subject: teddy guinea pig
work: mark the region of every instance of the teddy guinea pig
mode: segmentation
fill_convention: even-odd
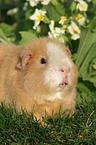
[[[0,43],[0,101],[4,101],[5,98],[5,103],[6,105],[10,104],[14,104],[12,102],[16,103],[17,111],[20,112],[21,110],[21,106],[27,110],[28,112],[32,112],[34,105],[34,112],[33,110],[34,115],[38,118],[44,117],[45,113],[45,108],[47,117],[49,117],[52,115],[52,111],[59,113],[60,106],[62,105],[62,112],[68,113],[71,108],[72,113],[75,107],[76,89],[76,84],[78,76],[77,68],[71,59],[71,52],[66,48],[64,44],[62,44],[56,40],[43,37],[45,38],[38,38],[31,41],[26,44],[18,46],[11,44]]]

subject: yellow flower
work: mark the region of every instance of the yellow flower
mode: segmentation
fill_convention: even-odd
[[[76,15],[76,19],[78,19],[82,18],[82,13],[81,15],[80,13]]]
[[[43,16],[41,12],[40,15],[37,15],[37,21],[41,21],[43,18]]]
[[[84,25],[85,23],[85,17],[81,14],[80,13],[76,15],[76,19],[79,24],[80,25]]]
[[[35,26],[34,24],[33,29],[36,29],[37,27],[40,23],[40,21],[43,21],[46,11],[44,11],[36,9],[34,14],[30,17],[30,19],[35,21]]]
[[[56,37],[58,41],[60,38],[60,36],[58,35]]]
[[[67,18],[65,17],[67,16],[62,16],[60,22],[59,20],[59,24],[63,25]]]
[[[76,34],[78,33],[78,30],[73,29],[73,33]]]

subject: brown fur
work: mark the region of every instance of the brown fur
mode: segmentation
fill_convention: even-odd
[[[40,58],[44,57],[48,58],[46,51],[46,42],[51,41],[60,46],[65,52],[66,50],[65,46],[59,43],[58,41],[49,39],[50,38],[40,38],[29,42],[30,43],[24,44],[26,45],[17,46],[13,44],[5,44],[1,43],[0,46],[0,101],[4,101],[5,97],[6,99],[6,103],[7,105],[11,103],[12,103],[12,101],[16,102],[18,112],[19,111],[21,110],[21,106],[24,108],[26,108],[28,112],[31,112],[33,108],[33,104],[34,106],[34,114],[39,118],[43,117],[45,112],[45,107],[47,116],[51,116],[52,114],[52,110],[54,110],[54,112],[59,112],[60,106],[62,103],[62,109],[63,113],[64,111],[68,112],[70,109],[74,109],[75,107],[75,103],[74,99],[76,98],[76,92],[75,88],[77,80],[77,70],[70,57],[70,61],[72,65],[71,82],[71,83],[66,91],[62,91],[61,93],[62,99],[57,98],[53,101],[48,101],[47,98],[55,94],[54,90],[50,90],[50,82],[47,86],[43,84],[44,80],[44,76],[43,74],[46,69],[46,66],[40,66],[39,61],[40,63]],[[20,69],[18,67],[17,69],[17,64],[21,61],[25,54],[26,54],[31,51],[32,53],[32,57],[28,62],[28,64],[24,64],[24,67]]]

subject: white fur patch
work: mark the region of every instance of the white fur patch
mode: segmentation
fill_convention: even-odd
[[[56,99],[62,99],[61,95],[60,94],[62,93],[58,92],[53,96],[48,98],[47,97],[47,101],[54,101]]]
[[[71,69],[71,64],[69,60],[67,55],[66,54],[60,47],[60,46],[55,44],[51,42],[48,42],[47,45],[47,54],[50,60],[56,61],[57,64],[57,60],[60,66],[60,62],[62,64],[66,61],[68,65],[69,63]]]
[[[62,77],[59,70],[61,69],[59,68],[63,68],[61,67],[65,65],[70,68],[71,68],[72,65],[71,64],[69,60],[67,55],[66,55],[65,51],[62,50],[59,45],[57,45],[51,42],[48,42],[47,45],[47,49],[48,61],[48,65],[44,75],[45,75],[45,84],[51,83],[50,84],[51,89],[53,87],[58,87],[61,82],[62,84]],[[69,80],[70,82],[70,77]]]

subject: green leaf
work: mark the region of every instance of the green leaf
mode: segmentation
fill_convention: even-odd
[[[90,75],[86,76],[84,76],[84,80],[90,80],[90,82],[92,82],[96,88],[96,70],[95,72],[95,76],[93,76],[91,77]]]
[[[93,82],[94,81],[89,80],[92,79],[92,77],[89,79],[90,78],[86,79],[85,81],[83,77],[83,80],[80,76],[79,79],[77,83],[77,88],[79,89],[80,93],[81,94],[85,95],[83,94],[87,95],[86,94],[89,96],[91,96],[91,95],[96,97],[96,87]],[[87,76],[85,77],[87,78]],[[95,75],[95,77],[96,77],[96,76]]]
[[[89,95],[91,92],[88,88],[84,83],[78,82],[77,85],[77,87],[81,92]]]
[[[58,4],[57,0],[51,0],[51,2],[53,5],[57,5]]]
[[[96,29],[96,17],[93,18],[93,19],[88,26],[88,27],[92,29]]]
[[[96,32],[93,31],[89,28],[90,29],[86,28],[88,29],[83,29],[81,33],[80,42],[77,54],[76,64],[78,68],[79,74],[83,79],[84,80],[91,82],[92,82],[95,87],[96,87],[96,70],[93,69],[93,65],[95,64],[96,58]]]
[[[71,6],[71,10],[74,11],[76,8],[76,2],[72,2]]]
[[[0,29],[3,31],[6,36],[8,36],[12,35],[13,31],[13,27],[10,25],[3,23],[0,24]]]
[[[25,14],[26,20],[29,20],[31,15],[35,12],[35,8],[33,6],[33,8],[29,5],[31,4],[28,4],[26,9],[26,13]]]
[[[71,58],[72,58],[73,61],[76,60],[77,56],[77,53],[74,53]]]
[[[88,53],[85,58],[79,70],[79,73],[85,75],[87,75],[88,69],[89,64],[91,60],[95,57],[96,57],[96,43],[94,43],[90,48]]]
[[[65,42],[69,41],[68,37],[64,35],[62,35],[63,38]]]
[[[43,22],[46,23],[50,23],[50,19],[46,16],[44,16]]]
[[[0,41],[3,42],[9,42],[8,38],[6,36],[2,30],[0,28]]]
[[[18,32],[21,34],[22,38],[20,42],[20,44],[23,44],[28,42],[34,38],[37,38],[36,33],[29,32],[25,31],[21,31],[23,32]]]
[[[44,6],[45,10],[46,9],[48,17],[49,18],[52,20],[55,20],[53,21],[58,22],[59,21],[61,16],[65,15],[65,10],[61,3],[59,3],[56,5],[55,6],[50,3],[49,4],[48,6]]]
[[[92,43],[96,42],[96,32],[92,32],[92,30],[90,29],[82,29],[80,38],[80,42],[79,47],[77,53],[78,56],[76,62],[77,67],[80,68],[80,67],[84,60],[87,54],[90,49],[90,47],[94,44]]]

